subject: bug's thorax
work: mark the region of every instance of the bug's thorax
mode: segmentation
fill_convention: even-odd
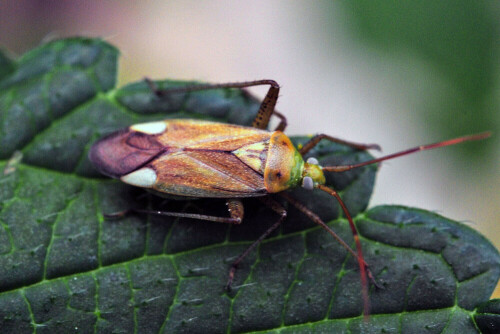
[[[304,168],[304,162],[302,157],[298,151],[295,148],[288,137],[280,131],[275,131],[271,136],[269,146],[266,166],[264,172],[264,182],[266,189],[269,193],[276,193],[300,185]]]

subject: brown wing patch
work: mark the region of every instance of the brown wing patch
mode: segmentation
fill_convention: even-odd
[[[150,164],[157,173],[158,177],[157,183],[153,186],[155,190],[173,195],[193,197],[215,197],[228,198],[261,196],[266,192],[262,177],[250,168],[231,153],[212,151],[185,151],[161,156]]]
[[[118,178],[135,170],[141,166],[147,163],[163,152],[164,148],[161,144],[156,141],[154,137],[126,130],[122,130],[111,134],[97,141],[91,148],[89,155],[89,159],[100,172],[111,177]]]

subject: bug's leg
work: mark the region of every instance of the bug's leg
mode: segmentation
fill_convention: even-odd
[[[324,134],[318,134],[313,137],[305,144],[303,146],[299,151],[301,155],[305,155],[307,153],[319,143],[323,139],[333,142],[341,144],[360,150],[375,149],[380,151],[381,149],[378,144],[363,144],[347,141]]]
[[[228,199],[226,203],[231,219],[235,219],[239,222],[235,223],[238,224],[243,220],[244,214],[244,207],[240,199]]]
[[[270,227],[255,241],[234,261],[231,266],[228,279],[226,286],[226,290],[231,291],[231,287],[237,267],[242,260],[261,242],[275,230],[276,230],[287,216],[287,211],[279,203],[268,196],[259,198],[264,204],[280,215],[280,218]]]
[[[239,82],[219,83],[193,84],[184,86],[167,88],[165,89],[159,89],[154,81],[146,77],[144,80],[155,94],[159,96],[167,95],[173,93],[182,93],[198,91],[231,88],[237,88],[241,89],[255,86],[268,85],[275,88],[279,90],[280,86],[276,81],[269,79]]]
[[[462,142],[480,140],[487,138],[491,136],[491,132],[486,132],[473,135],[469,135],[447,140],[431,144],[417,146],[409,149],[384,156],[374,159],[355,164],[335,166],[328,166],[322,167],[323,171],[342,172],[361,167],[372,164],[377,163],[388,160],[407,155],[418,152],[446,146],[454,145]]]
[[[252,124],[253,127],[260,129],[266,129],[269,123],[270,118],[273,113],[278,99],[280,86],[277,83],[273,81],[274,84],[269,84],[271,85],[266,95],[259,108],[259,110]],[[282,124],[284,117],[280,114],[282,116],[280,124],[278,127]],[[286,118],[285,121],[283,128],[286,126]]]
[[[373,284],[378,288],[384,288],[378,284],[370,270],[368,265],[364,259],[359,258],[358,254],[337,234],[332,230],[322,221],[320,217],[296,200],[285,193],[280,193],[281,196],[285,198],[288,202],[294,206],[300,211],[306,215],[311,220],[327,230],[347,251],[359,261],[363,262],[367,269],[368,276]],[[357,230],[356,233],[357,236]]]
[[[180,87],[176,87],[164,89],[159,89],[154,81],[148,78],[144,79],[154,93],[159,97],[163,97],[175,93],[184,93],[196,91],[227,88],[246,88],[254,86],[267,85],[271,85],[264,99],[261,104],[257,115],[252,124],[253,127],[261,129],[266,129],[270,118],[273,113],[279,94],[280,85],[276,81],[268,79],[233,83],[207,84],[197,84]],[[286,120],[283,115],[279,114],[280,122],[277,129],[284,129],[286,126]]]
[[[363,257],[361,245],[359,238],[359,235],[348,210],[338,194],[332,189],[325,186],[319,185],[318,188],[330,194],[335,197],[341,206],[349,222],[356,246],[357,253],[343,240],[321,220],[322,219],[286,193],[280,193],[280,195],[302,212],[308,216],[309,218],[328,232],[352,255],[357,259],[360,269],[363,303],[364,304],[363,313],[366,320],[370,312],[370,303],[368,293],[368,287],[367,276],[376,287],[380,287],[376,282],[373,275]]]
[[[274,130],[275,131],[284,131],[287,125],[287,120],[285,116],[279,112],[275,110],[274,109],[274,113],[272,113],[280,119],[280,121],[278,125]]]
[[[118,219],[123,217],[131,213],[151,214],[158,215],[174,217],[195,219],[222,223],[239,224],[241,223],[242,217],[233,217],[233,215],[230,217],[223,217],[206,215],[198,214],[185,213],[164,211],[151,210],[137,209],[129,209],[124,211],[108,214],[104,214],[105,219]]]

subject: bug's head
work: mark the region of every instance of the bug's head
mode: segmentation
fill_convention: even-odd
[[[309,158],[306,163],[304,163],[303,175],[302,182],[302,187],[306,189],[311,190],[316,187],[320,184],[325,184],[325,177],[322,168],[319,164],[318,160],[314,158]]]

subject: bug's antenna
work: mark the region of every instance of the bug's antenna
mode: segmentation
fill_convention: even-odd
[[[359,235],[350,215],[345,205],[338,194],[334,190],[322,185],[318,185],[317,187],[335,197],[339,202],[349,222],[356,244],[357,253],[352,250],[350,246],[332,230],[314,213],[308,209],[302,204],[293,198],[285,192],[279,194],[298,209],[309,217],[313,221],[324,229],[330,234],[358,261],[361,273],[362,292],[363,300],[363,312],[365,319],[368,319],[370,311],[370,304],[368,294],[368,278],[372,281],[375,286],[381,288],[376,282],[363,257]]]
[[[428,150],[441,147],[453,145],[467,141],[472,141],[479,140],[487,138],[491,136],[491,132],[486,132],[478,134],[460,137],[427,145],[423,145],[398,152],[385,156],[367,161],[361,163],[348,165],[338,166],[330,166],[322,167],[323,171],[337,172],[341,172],[368,165],[399,157],[407,155],[421,151]]]
[[[336,198],[340,205],[349,223],[355,242],[357,254],[358,262],[360,269],[362,289],[362,293],[364,305],[363,313],[366,319],[370,312],[370,304],[368,294],[368,283],[367,276],[368,278],[366,263],[363,256],[361,243],[359,237],[358,231],[346,206],[336,191],[324,185],[318,184],[317,188],[331,195]]]

